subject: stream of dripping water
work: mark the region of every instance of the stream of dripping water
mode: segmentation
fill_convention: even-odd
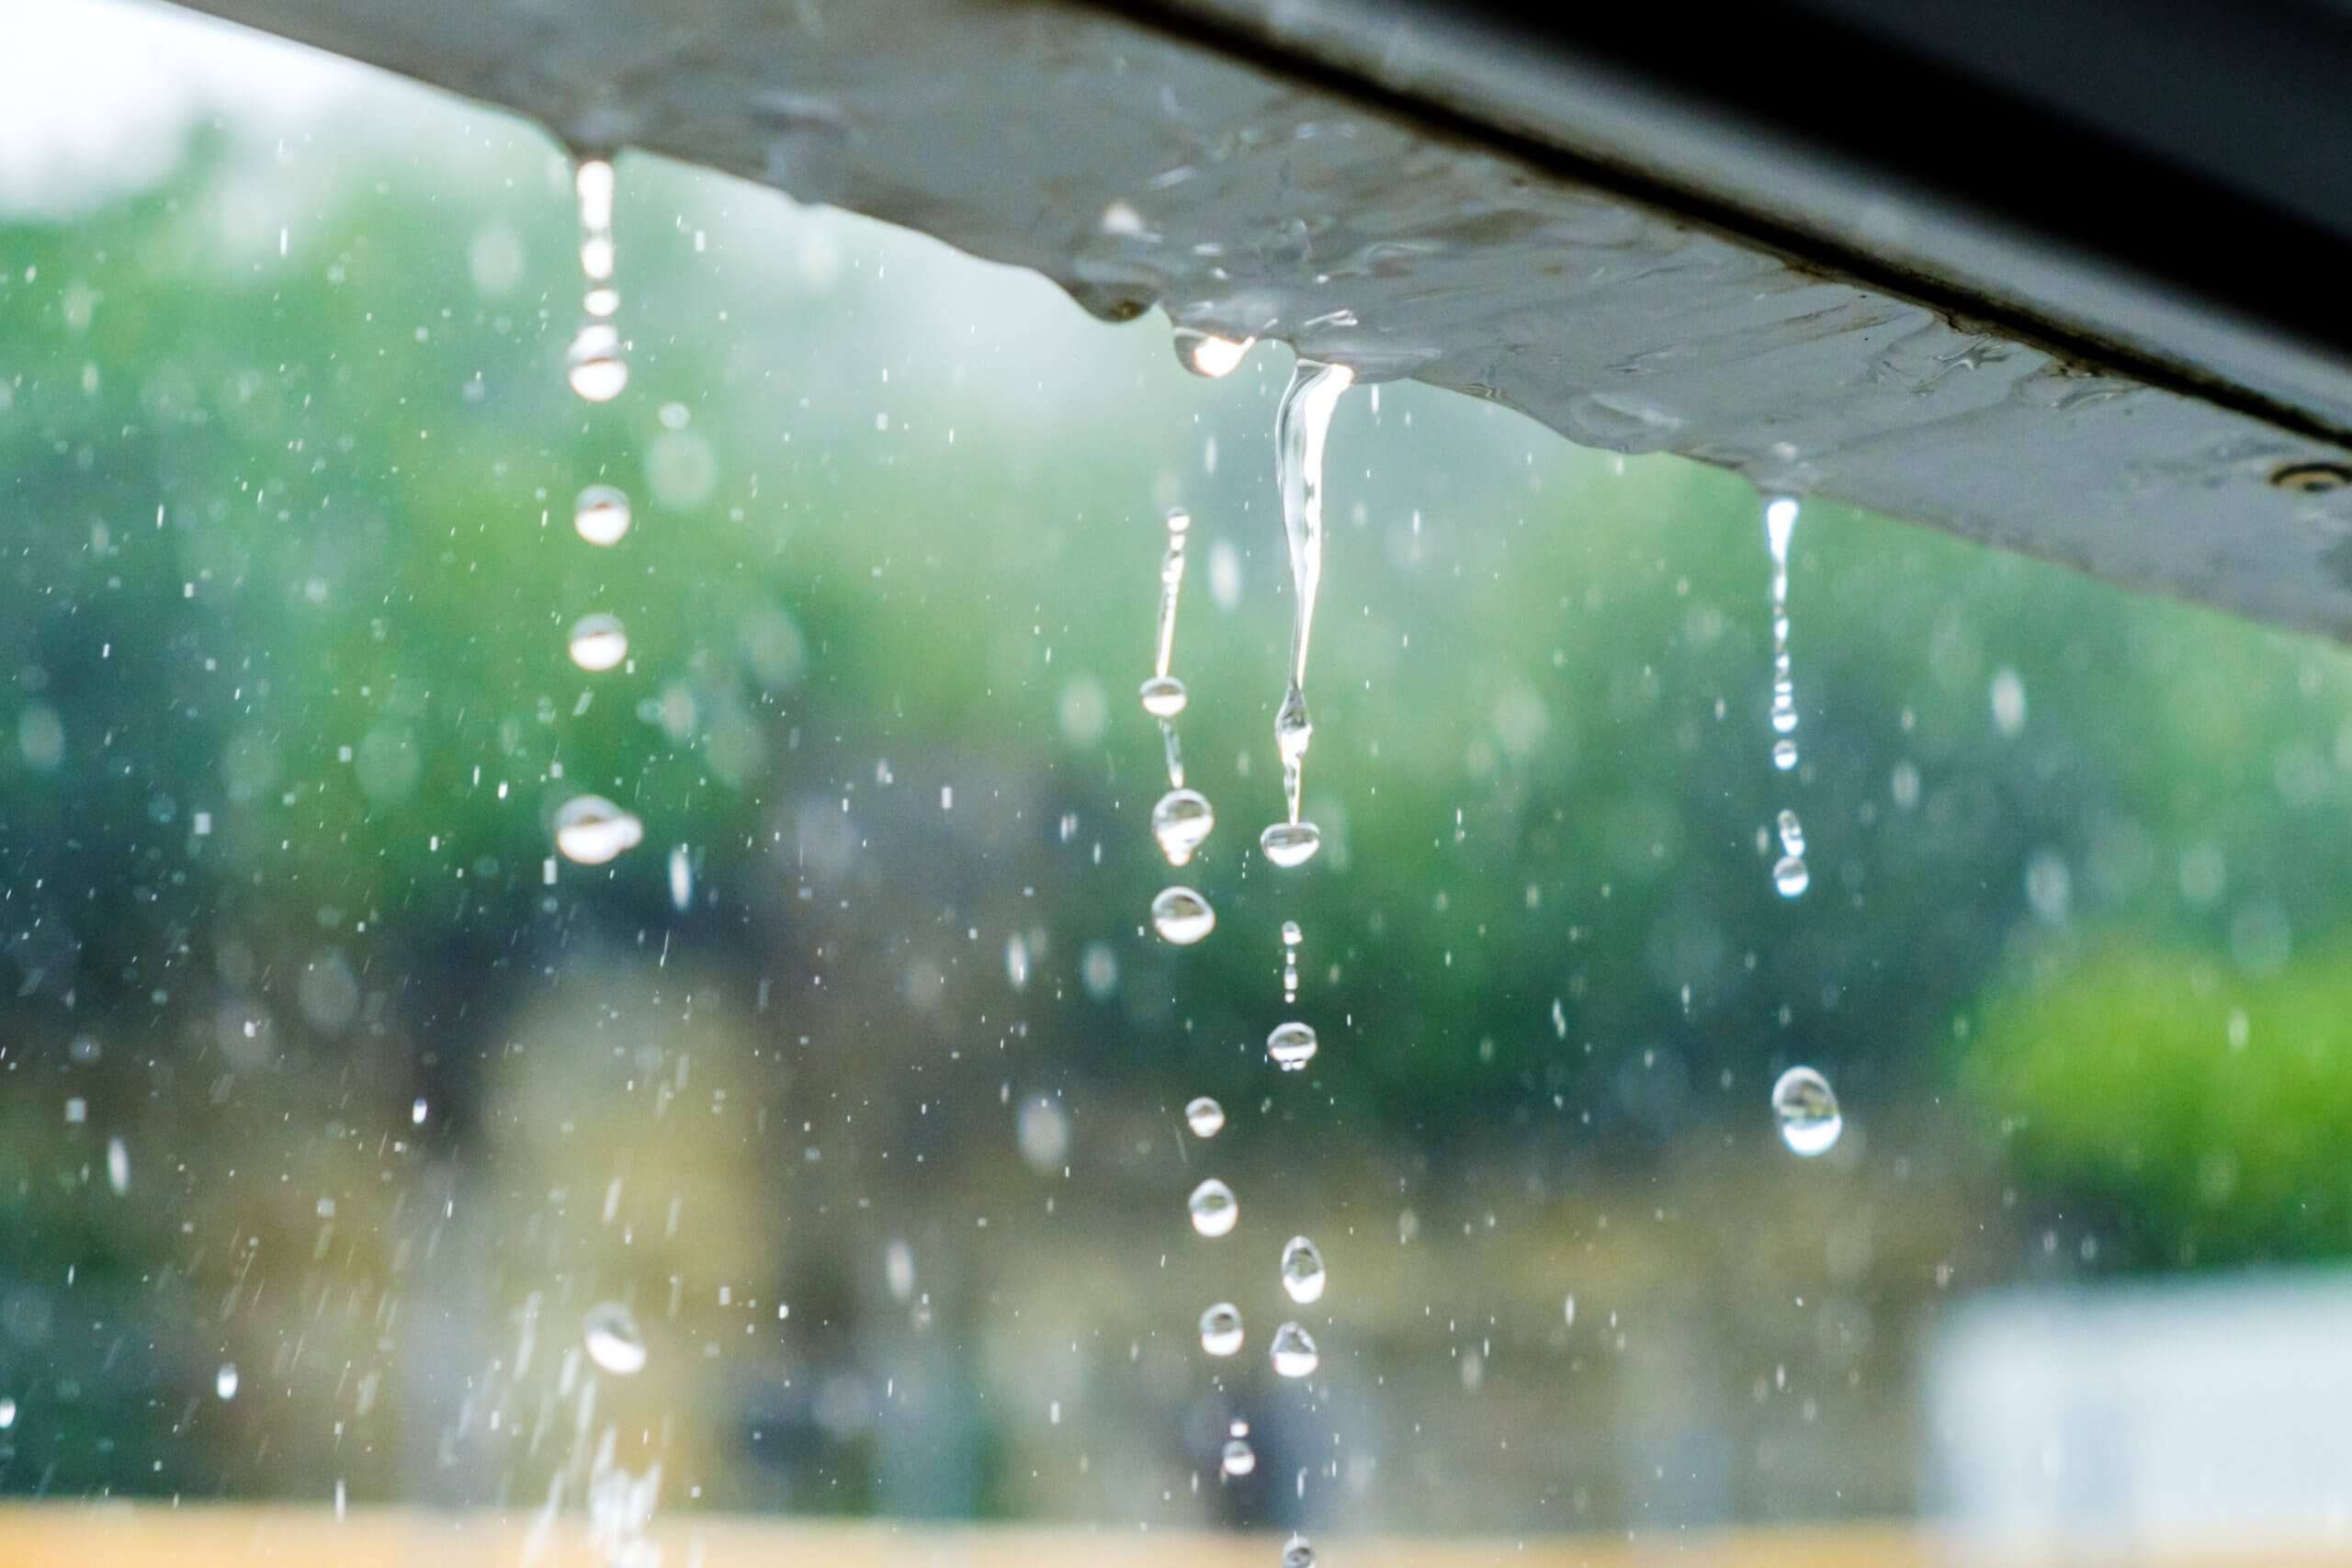
[[[1275,865],[1286,867],[1301,864],[1319,848],[1319,831],[1300,816],[1304,765],[1313,729],[1304,690],[1313,615],[1323,567],[1323,457],[1329,423],[1340,398],[1354,380],[1349,367],[1300,359],[1281,401],[1276,421],[1278,478],[1294,590],[1294,621],[1287,686],[1276,716],[1275,737],[1283,770],[1287,820],[1266,829],[1261,845]]]
[[[1794,735],[1799,719],[1794,701],[1788,605],[1790,553],[1800,504],[1791,497],[1770,498],[1764,508],[1766,536],[1771,565],[1770,594],[1773,645],[1772,686],[1770,717],[1776,737],[1770,753],[1775,769],[1784,772],[1794,770],[1800,758]],[[1772,870],[1773,886],[1783,897],[1796,897],[1809,886],[1809,873],[1804,862],[1803,829],[1795,810],[1783,807],[1776,821],[1781,852]]]
[[[627,386],[628,373],[614,316],[620,301],[615,277],[613,223],[615,173],[610,161],[593,156],[579,163],[575,176],[582,234],[580,259],[584,280],[583,320],[568,354],[568,378],[574,391],[588,401],[609,402]]]

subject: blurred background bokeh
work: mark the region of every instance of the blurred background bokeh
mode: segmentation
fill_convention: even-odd
[[[534,129],[348,66],[153,9],[13,5],[0,164],[0,1489],[34,1495],[543,1505],[601,1464],[661,1465],[662,1508],[1504,1533],[1917,1515],[1970,1494],[1966,1401],[1937,1403],[1935,1369],[1971,1313],[2258,1277],[2322,1292],[2351,1247],[2352,665],[2340,651],[1823,503],[1804,508],[1791,575],[1802,767],[1770,765],[1768,572],[1758,497],[1727,473],[1572,447],[1510,411],[1399,383],[1348,395],[1329,439],[1330,543],[1314,651],[1316,862],[1272,873],[1254,844],[1282,799],[1271,733],[1291,613],[1270,435],[1288,352],[1262,348],[1223,382],[1185,375],[1160,318],[1105,326],[1042,282],[763,189],[624,154],[616,220],[628,389],[594,406],[563,381],[580,288],[568,161]],[[1141,710],[1166,508],[1196,517],[1178,650],[1187,762],[1220,824],[1185,875],[1219,911],[1210,940],[1179,950],[1148,931],[1160,739]],[[554,808],[591,790],[640,817],[647,841],[605,867],[548,866]],[[1769,1087],[1800,1062],[1835,1083],[1848,1126],[1827,1156],[1799,1160],[1776,1135]],[[1301,1008],[1323,1050],[1295,1077],[1267,1064],[1285,918],[1304,927]],[[632,1312],[649,1355],[634,1377],[582,1362],[583,1314],[608,1301]],[[629,493],[636,525],[610,549],[574,533],[573,497],[598,481]],[[1331,1287],[1303,1311],[1277,1291],[1275,1255],[1293,1232],[1318,1242]],[[626,624],[629,661],[597,674],[571,662],[566,630],[596,611]],[[1767,828],[1783,805],[1804,812],[1811,887],[1779,897]],[[1194,1235],[1184,1194],[1213,1173],[1240,1194],[1232,1236]],[[1289,1314],[1321,1344],[1313,1378],[1276,1378],[1263,1347]],[[1196,1319],[1214,1300],[1241,1306],[1245,1353],[1204,1357]],[[1205,1092],[1229,1114],[1213,1141],[1184,1132],[1180,1107]],[[1255,1471],[1219,1472],[1233,1420],[1250,1424]]]

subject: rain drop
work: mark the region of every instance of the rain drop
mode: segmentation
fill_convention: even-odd
[[[1216,914],[1203,896],[1189,887],[1170,886],[1156,897],[1151,907],[1152,923],[1161,937],[1173,943],[1191,946],[1207,936],[1215,925]]]
[[[560,853],[576,863],[586,865],[603,865],[642,841],[643,830],[641,820],[604,797],[591,795],[574,797],[557,811],[554,824],[556,846]]]
[[[628,649],[628,634],[617,616],[599,612],[583,617],[573,625],[569,635],[569,653],[575,665],[589,671],[605,671],[616,667],[627,656]]]
[[[1842,1116],[1833,1089],[1822,1075],[1806,1066],[1790,1067],[1775,1081],[1770,1100],[1784,1142],[1792,1152],[1809,1158],[1825,1154],[1838,1142],[1842,1131]]]
[[[617,396],[627,384],[629,370],[621,355],[618,332],[607,320],[591,319],[582,325],[567,354],[568,378],[572,389],[583,400],[605,403]]]
[[[1146,681],[1139,689],[1142,705],[1148,715],[1162,719],[1170,718],[1182,713],[1188,700],[1186,689],[1182,681],[1170,676],[1156,676]]]
[[[1226,1476],[1238,1478],[1251,1473],[1256,1467],[1256,1456],[1253,1449],[1246,1437],[1237,1436],[1231,1438],[1224,1444],[1220,1456],[1220,1468]]]
[[[1280,1568],[1315,1568],[1316,1555],[1312,1545],[1303,1534],[1294,1532],[1285,1541],[1281,1549]]]
[[[1317,1301],[1324,1293],[1327,1279],[1323,1258],[1312,1241],[1303,1235],[1295,1235],[1286,1244],[1281,1255],[1280,1274],[1283,1291],[1295,1303],[1306,1304]]]
[[[118,1197],[127,1193],[130,1178],[130,1164],[126,1144],[120,1136],[109,1137],[107,1153],[107,1170],[110,1189]]]
[[[1257,339],[1253,337],[1237,342],[1194,329],[1177,326],[1172,334],[1174,349],[1181,364],[1190,372],[1209,378],[1222,378],[1239,367]]]
[[[631,504],[626,493],[610,484],[592,484],[580,491],[575,501],[574,527],[581,537],[593,545],[608,547],[617,543],[629,531],[632,521]]]
[[[1197,1138],[1207,1139],[1215,1136],[1225,1125],[1226,1114],[1218,1100],[1203,1095],[1193,1100],[1184,1107],[1184,1117],[1190,1130]]]
[[[232,1400],[238,1392],[240,1382],[239,1371],[233,1362],[223,1362],[217,1371],[215,1383],[216,1396],[222,1401]]]
[[[0,1398],[0,1430],[5,1430],[13,1427],[17,1415],[17,1402],[12,1398]]]
[[[1238,1308],[1229,1303],[1218,1303],[1203,1312],[1199,1324],[1201,1343],[1204,1351],[1213,1357],[1225,1358],[1236,1354],[1242,1347],[1244,1340],[1243,1322]]]
[[[618,1376],[633,1375],[646,1367],[649,1352],[629,1309],[618,1302],[607,1301],[591,1308],[583,1319],[583,1342],[590,1359],[599,1367]]]
[[[1315,855],[1320,845],[1320,830],[1311,822],[1278,822],[1264,829],[1261,837],[1261,850],[1276,867],[1288,868],[1298,866]]]
[[[1270,1033],[1267,1040],[1267,1051],[1271,1059],[1284,1071],[1302,1070],[1317,1053],[1319,1044],[1313,1027],[1303,1022],[1293,1021],[1278,1024]]]
[[[1152,831],[1170,866],[1184,866],[1214,828],[1214,812],[1209,801],[1197,791],[1182,788],[1170,791],[1158,801],[1151,814]]]
[[[1187,1201],[1192,1222],[1197,1233],[1205,1237],[1216,1238],[1230,1234],[1238,1221],[1238,1202],[1230,1188],[1220,1179],[1213,1178],[1203,1180],[1194,1190]]]
[[[692,854],[688,845],[673,845],[667,864],[669,888],[673,908],[682,913],[687,909],[692,900],[693,889]]]
[[[1305,1378],[1314,1372],[1319,1365],[1319,1354],[1310,1334],[1295,1321],[1287,1321],[1277,1329],[1271,1346],[1271,1359],[1274,1370],[1280,1376],[1290,1379]]]
[[[1803,859],[1795,855],[1785,855],[1777,862],[1772,872],[1774,886],[1781,896],[1787,898],[1793,898],[1803,894],[1809,886],[1809,871]]]

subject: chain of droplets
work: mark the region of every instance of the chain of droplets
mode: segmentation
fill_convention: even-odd
[[[1764,509],[1766,537],[1771,563],[1770,594],[1773,649],[1770,723],[1776,736],[1770,754],[1776,770],[1793,771],[1800,758],[1794,735],[1799,718],[1794,700],[1788,604],[1790,551],[1800,506],[1794,499],[1783,496],[1769,499]],[[1809,884],[1802,824],[1795,810],[1784,807],[1777,815],[1776,827],[1781,852],[1771,871],[1774,886],[1782,897],[1792,898],[1804,893]]]

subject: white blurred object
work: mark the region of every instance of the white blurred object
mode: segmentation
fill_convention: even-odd
[[[2313,1272],[2245,1276],[2208,1281],[1995,1292],[1970,1302],[1948,1316],[1928,1378],[1928,1454],[1938,1495],[1967,1560],[2008,1561],[2046,1553],[2066,1558],[2221,1549],[2237,1555],[2329,1546],[2351,1558],[2352,1552],[2352,1275]]]

